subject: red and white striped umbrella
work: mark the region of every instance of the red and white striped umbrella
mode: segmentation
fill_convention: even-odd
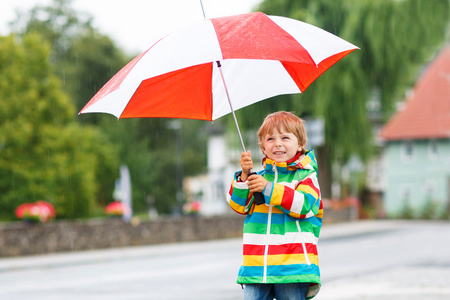
[[[333,64],[358,47],[332,34],[312,25],[292,19],[278,16],[269,16],[259,12],[246,14],[208,19],[186,30],[166,36],[131,61],[100,89],[80,113],[90,113],[94,112],[109,113],[119,118],[152,117],[214,120],[235,110],[276,95],[284,94],[301,93],[319,76]]]

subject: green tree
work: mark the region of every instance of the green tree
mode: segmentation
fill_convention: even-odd
[[[73,39],[72,43],[65,56],[62,58],[58,69],[60,74],[64,74],[65,88],[73,100],[77,110],[80,111],[105,83],[119,70],[125,65],[128,59],[122,51],[118,49],[110,38],[97,32],[92,28],[84,31]],[[81,121],[88,123],[99,123],[101,118],[99,114],[90,114],[88,115],[80,115]]]
[[[370,155],[370,149],[372,142],[371,128],[366,107],[367,102],[371,97],[374,90],[380,91],[381,109],[385,120],[393,114],[396,102],[402,99],[405,91],[417,77],[419,68],[429,61],[445,41],[445,35],[449,22],[449,0],[426,1],[422,0],[406,0],[402,1],[384,0],[377,1],[363,0],[347,0],[343,1],[323,0],[264,0],[259,9],[269,14],[279,14],[308,22],[335,34],[359,46],[361,50],[354,52],[326,72],[303,95],[291,97],[302,101],[292,101],[293,108],[303,111],[302,106],[314,104],[310,112],[315,115],[325,116],[326,124],[326,139],[331,155],[338,153],[344,163],[354,152],[366,160]]]
[[[30,34],[19,38],[13,35],[0,38],[0,191],[0,218],[7,219],[12,217],[15,207],[22,203],[44,200],[54,204],[59,217],[74,218],[91,216],[94,212],[100,191],[99,178],[107,173],[117,175],[118,164],[117,157],[117,149],[97,130],[88,126],[82,127],[75,122],[74,108],[68,97],[62,91],[60,81],[54,75],[49,59],[49,47],[37,34]]]
[[[109,37],[100,33],[92,24],[93,18],[88,14],[73,9],[71,5],[74,0],[55,0],[49,5],[37,5],[27,13],[21,12],[13,24],[13,28],[19,34],[38,33],[51,44],[51,60],[53,64],[55,73],[64,83],[63,87],[75,104],[76,110],[80,111],[89,100],[129,59],[113,42]],[[83,122],[94,123],[98,122],[97,115],[81,116]]]
[[[206,171],[206,134],[202,134],[202,128],[206,122],[194,120],[178,120],[182,123],[181,136],[182,149],[180,154],[176,146],[176,132],[167,123],[171,120],[159,119],[124,119],[118,120],[109,116],[101,121],[111,128],[110,135],[113,142],[124,145],[120,150],[121,162],[129,167],[132,179],[133,209],[137,212],[148,211],[148,199],[154,199],[153,207],[161,214],[170,214],[176,203],[176,170],[177,156],[181,154],[183,163],[183,175],[190,176]]]
[[[368,102],[374,100],[380,104],[381,121],[386,120],[394,113],[396,102],[403,99],[405,92],[418,76],[420,70],[436,53],[445,41],[446,31],[449,24],[449,0],[426,1],[422,0],[406,0],[402,1],[386,0],[345,0],[341,1],[329,0],[264,0],[258,9],[268,14],[287,16],[313,24],[339,36],[362,48],[352,53],[339,62],[314,82],[303,95],[283,96],[283,107],[296,111],[304,116],[323,116],[325,120],[325,129],[326,145],[319,149],[321,156],[325,155],[329,174],[332,162],[345,164],[354,153],[366,161],[374,154],[373,121],[367,108]]]
[[[110,39],[92,27],[92,17],[74,10],[71,6],[72,0],[54,0],[50,6],[37,6],[27,14],[19,15],[15,24],[15,30],[22,34],[38,31],[52,46],[52,61],[56,75],[64,82],[63,88],[70,96],[78,112],[89,100],[129,59]],[[173,130],[168,129],[167,120],[159,119],[138,119],[117,121],[114,117],[103,114],[87,114],[78,116],[77,120],[83,124],[94,124],[112,140],[119,149],[120,163],[129,166],[132,183],[133,209],[136,213],[146,211],[148,196],[155,198],[155,205],[160,213],[169,213],[175,202],[175,164],[176,158],[175,139]],[[196,133],[205,122],[183,121],[183,156],[185,175],[191,175],[205,169],[206,154],[204,138]],[[106,175],[100,185],[105,194],[113,192],[107,190],[111,177]]]

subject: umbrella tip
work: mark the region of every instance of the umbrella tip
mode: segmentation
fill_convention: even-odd
[[[204,9],[203,5],[202,0],[200,0],[201,7],[202,9],[203,17],[206,18]]]

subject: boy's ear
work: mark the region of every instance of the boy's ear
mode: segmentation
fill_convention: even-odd
[[[265,150],[263,146],[260,146],[260,148],[262,152],[263,155],[267,155],[265,153]]]

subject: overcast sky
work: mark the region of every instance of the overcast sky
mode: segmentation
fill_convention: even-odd
[[[94,26],[98,28],[100,32],[109,36],[122,48],[131,54],[144,51],[160,38],[168,34],[185,27],[199,22],[203,19],[203,15],[200,0],[130,0],[122,1],[100,0],[73,0],[73,6],[76,10],[86,12],[94,16]],[[206,16],[210,18],[250,12],[263,0],[202,0]],[[38,4],[50,4],[52,0],[0,0],[0,35],[5,35],[9,33],[8,23],[15,19],[17,9],[22,10],[28,10]]]

